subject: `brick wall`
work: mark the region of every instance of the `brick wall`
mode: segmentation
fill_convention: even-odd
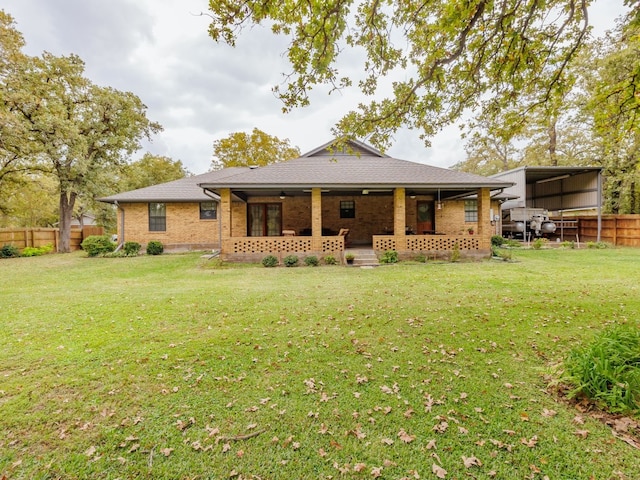
[[[199,203],[166,203],[166,232],[149,231],[148,210],[148,203],[130,203],[120,205],[125,211],[125,224],[124,241],[135,241],[145,245],[152,240],[161,241],[166,249],[185,248],[200,249],[198,248],[218,248],[219,242],[218,220],[200,220]],[[122,239],[121,224],[121,216],[122,212],[118,209],[118,236]]]

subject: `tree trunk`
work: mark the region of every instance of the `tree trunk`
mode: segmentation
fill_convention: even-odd
[[[70,253],[71,251],[70,245],[71,229],[71,225],[73,210],[75,204],[76,194],[72,192],[72,193],[61,192],[60,197],[60,239],[59,252],[64,253]]]

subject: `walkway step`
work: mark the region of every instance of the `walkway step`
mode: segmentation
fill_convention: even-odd
[[[379,266],[380,265],[377,257],[375,253],[372,249],[348,249],[348,252],[353,254],[354,258],[353,265],[363,267]]]

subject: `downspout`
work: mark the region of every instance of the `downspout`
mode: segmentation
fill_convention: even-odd
[[[114,203],[116,205],[117,209],[121,211],[121,231],[120,229],[121,234],[118,239],[119,243],[115,251],[117,252],[118,251],[123,247],[125,235],[125,211],[119,204],[117,200],[115,200]]]
[[[204,189],[203,188],[203,193],[214,201],[218,204],[218,208],[216,208],[216,219],[218,224],[219,244],[219,249],[221,252],[222,242],[222,224],[218,216],[220,202],[219,201],[219,197],[215,196],[217,197],[212,196],[208,190]]]

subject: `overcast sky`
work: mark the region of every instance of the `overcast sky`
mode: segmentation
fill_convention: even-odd
[[[58,55],[78,54],[86,64],[86,76],[97,84],[135,93],[148,107],[148,118],[161,123],[164,128],[143,150],[177,159],[192,173],[204,173],[210,169],[213,141],[239,131],[249,132],[255,127],[283,139],[287,138],[304,153],[331,140],[331,128],[344,113],[356,107],[359,97],[337,93],[328,96],[320,89],[313,94],[311,106],[286,114],[281,113],[282,104],[271,92],[272,87],[282,82],[282,74],[290,70],[283,55],[287,41],[275,37],[266,29],[256,28],[241,37],[235,49],[214,42],[207,34],[208,18],[199,14],[207,11],[208,0],[0,0],[0,7],[13,16],[26,41],[26,54],[38,55],[45,51]],[[397,135],[394,145],[387,153],[395,157],[447,168],[466,157],[457,126],[452,126],[433,139],[431,148],[424,147],[416,132],[404,131]],[[614,19],[624,11],[621,0],[598,0],[590,10],[590,16],[598,35],[614,26]]]

